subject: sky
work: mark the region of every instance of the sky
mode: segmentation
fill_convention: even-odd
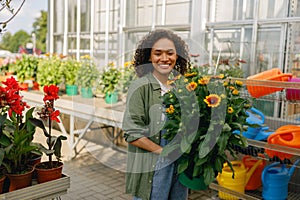
[[[42,10],[47,11],[48,4],[48,0],[25,0],[25,2],[23,6],[19,12],[8,24],[5,30],[13,34],[20,30],[24,30],[30,34],[32,30],[33,30],[32,25],[36,18],[40,17],[40,11]],[[6,10],[7,11],[0,12],[0,21],[5,21],[11,17],[12,15]],[[19,7],[22,1],[23,0],[11,0],[11,5],[15,10],[16,11]],[[1,35],[0,38],[1,40]]]

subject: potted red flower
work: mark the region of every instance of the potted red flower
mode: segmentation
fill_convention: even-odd
[[[35,169],[37,172],[37,179],[38,183],[41,183],[57,179],[62,177],[62,172],[63,164],[61,161],[61,153],[62,141],[67,139],[64,135],[56,136],[52,135],[51,130],[53,121],[60,123],[59,117],[60,112],[54,108],[54,101],[60,97],[58,96],[59,88],[53,84],[49,86],[44,86],[43,90],[44,92],[44,99],[43,97],[44,104],[40,111],[37,112],[41,119],[31,118],[29,120],[32,124],[42,129],[44,134],[46,137],[47,148],[41,145],[41,151],[45,153],[48,157],[48,161],[45,161],[35,165]],[[48,131],[45,127],[44,122],[48,123]],[[51,159],[55,154],[56,160]]]
[[[2,82],[3,86],[0,86],[0,159],[1,173],[5,174],[10,180],[9,192],[11,191],[25,187],[30,186],[32,181],[33,166],[29,166],[29,161],[31,153],[39,149],[32,142],[35,131],[35,127],[29,121],[29,117],[31,119],[34,108],[28,109],[29,107],[26,102],[23,101],[20,92],[22,89],[17,81],[12,77]],[[27,180],[21,183],[21,185],[15,184],[15,179],[22,180]]]

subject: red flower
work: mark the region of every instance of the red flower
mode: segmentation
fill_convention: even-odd
[[[60,115],[60,111],[58,110],[53,111],[55,112],[50,113],[50,118],[51,120],[55,120],[56,122],[60,123],[60,119],[59,121],[58,116]]]
[[[59,97],[58,95],[59,87],[58,87],[54,85],[49,85],[51,86],[44,86],[43,90],[44,90],[45,95],[44,96],[43,101],[50,101],[58,99]]]

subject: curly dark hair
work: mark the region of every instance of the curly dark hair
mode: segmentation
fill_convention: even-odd
[[[151,51],[154,44],[159,40],[163,38],[166,38],[170,40],[174,43],[176,50],[178,58],[177,57],[176,63],[174,69],[175,70],[181,74],[184,74],[190,67],[190,61],[187,44],[177,35],[176,34],[169,30],[162,29],[158,29],[153,31],[152,31],[145,35],[138,45],[134,55],[134,66],[136,73],[138,77],[141,77],[148,73],[153,71],[153,67],[150,60],[149,59],[151,55]]]

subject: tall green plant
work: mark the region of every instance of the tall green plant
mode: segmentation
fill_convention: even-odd
[[[96,65],[95,64],[91,59],[89,56],[83,56],[80,61],[81,63],[78,73],[76,84],[82,88],[90,88],[94,87],[99,76],[99,70],[98,70]]]
[[[62,62],[61,58],[59,56],[55,54],[52,55],[40,60],[38,65],[37,74],[37,81],[41,86],[50,85],[54,84],[55,85],[62,83],[63,79],[61,64]]]

